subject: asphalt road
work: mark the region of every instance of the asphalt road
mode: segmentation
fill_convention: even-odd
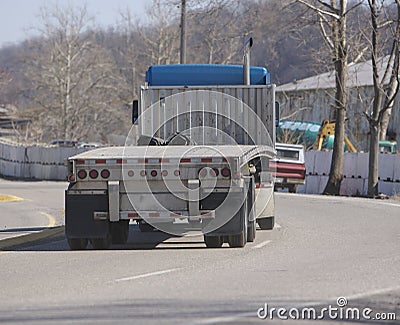
[[[0,179],[0,239],[3,239],[39,231],[46,228],[64,224],[64,190],[68,184],[64,182],[17,182]]]
[[[323,311],[323,324],[350,322],[356,321],[338,317],[334,321],[323,308],[336,308],[345,314],[349,307],[361,311],[369,307],[369,319],[361,319],[369,323],[384,324],[388,322],[371,319],[392,317],[388,313],[395,313],[400,323],[400,202],[314,196],[279,193],[276,198],[278,227],[271,231],[257,231],[256,241],[247,245],[243,250],[226,247],[219,249],[206,249],[201,237],[181,238],[169,237],[158,232],[144,235],[132,224],[128,246],[114,246],[108,251],[69,251],[64,236],[22,247],[0,252],[0,323],[64,324],[77,323],[190,324],[217,324],[286,323],[270,308],[286,308],[286,318],[289,311],[302,313],[306,308],[315,308],[318,317]],[[62,211],[63,183],[14,183],[3,188],[4,183],[0,182],[0,190],[29,200],[1,204],[1,214],[9,209],[6,204],[26,204],[32,208],[32,214],[42,211],[55,214],[56,223],[60,222],[58,214]],[[337,300],[340,296],[347,299],[347,305],[339,309]],[[265,320],[256,315],[265,316],[266,303],[269,312]]]

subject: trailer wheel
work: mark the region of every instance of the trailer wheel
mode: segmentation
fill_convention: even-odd
[[[204,235],[204,241],[205,243],[207,248],[220,248],[223,244],[223,236],[212,236]]]
[[[97,250],[102,250],[107,249],[110,247],[111,243],[111,236],[107,236],[106,238],[93,238],[91,239],[91,243],[94,249]]]
[[[272,230],[274,227],[274,216],[270,216],[272,217],[268,217],[257,219],[257,222],[262,230]]]
[[[111,228],[111,232],[112,242],[114,244],[126,244],[127,241],[129,236],[129,220],[121,220],[118,222],[114,222],[110,224]]]
[[[68,244],[71,250],[85,250],[88,244],[88,239],[84,238],[68,238]]]
[[[254,220],[252,221],[251,221],[248,227],[247,232],[247,241],[250,242],[254,242],[256,235],[256,221]]]
[[[245,246],[247,241],[248,220],[247,201],[245,200],[243,205],[239,212],[238,216],[241,218],[242,226],[242,230],[240,234],[234,235],[229,235],[228,240],[229,246],[232,248],[240,248]]]

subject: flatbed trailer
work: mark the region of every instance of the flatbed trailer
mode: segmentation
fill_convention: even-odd
[[[154,86],[147,84],[141,87],[138,106],[134,106],[133,125],[124,147],[112,147],[97,149],[68,158],[68,177],[70,184],[65,194],[66,216],[66,235],[71,249],[85,249],[90,241],[94,249],[105,249],[112,243],[124,244],[129,239],[129,221],[138,222],[142,232],[154,228],[173,235],[186,235],[203,234],[206,247],[220,247],[226,242],[232,247],[244,247],[247,241],[253,241],[256,235],[256,221],[262,229],[272,229],[274,225],[274,179],[268,163],[275,157],[275,85],[227,85]],[[265,68],[258,71],[265,75]]]

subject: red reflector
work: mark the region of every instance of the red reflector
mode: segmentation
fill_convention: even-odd
[[[148,163],[148,159],[138,159],[138,163]]]
[[[202,177],[206,177],[207,175],[207,169],[206,168],[202,168],[199,172],[199,176]]]
[[[160,158],[159,161],[161,163],[169,163],[169,159],[165,158]]]
[[[106,164],[106,160],[104,159],[97,159],[99,160],[95,160],[95,164]]]
[[[160,213],[155,212],[153,213],[149,213],[149,217],[159,217],[160,215]]]
[[[135,218],[139,216],[139,214],[137,213],[128,213],[128,218]]]
[[[209,163],[212,162],[212,158],[201,158],[201,162],[205,162]]]
[[[134,171],[133,170],[129,170],[128,172],[128,176],[131,177],[135,176],[134,175]]]
[[[174,173],[175,176],[180,176],[180,171],[179,170],[175,170]]]
[[[78,178],[83,179],[87,177],[87,172],[84,170],[79,170],[78,173]]]
[[[219,170],[216,168],[214,168],[211,170],[211,174],[213,177],[217,177],[219,174]]]
[[[85,160],[76,160],[76,164],[78,165],[82,165],[85,164]]]
[[[94,179],[98,177],[98,171],[93,169],[93,171],[92,169],[89,173],[89,176],[93,179]]]
[[[146,176],[146,171],[144,170],[143,169],[140,173],[140,174],[142,177]]]
[[[118,159],[117,158],[116,163],[119,164],[127,163],[127,160],[125,159]]]
[[[166,177],[167,175],[168,177],[168,171],[167,170],[163,170],[162,172],[162,176]]]
[[[225,177],[230,177],[231,174],[230,169],[225,167],[225,169],[224,167],[221,171],[221,175]]]
[[[241,176],[241,174],[239,173],[234,173],[233,178],[235,179],[239,179]]]
[[[158,176],[157,175],[157,171],[156,170],[152,170],[151,172],[151,176],[154,177]]]
[[[75,181],[75,177],[76,176],[73,175],[69,176],[69,180],[70,182],[74,182]]]
[[[101,177],[107,179],[105,178],[109,178],[110,175],[110,171],[106,169],[103,169],[101,172]]]
[[[256,184],[256,188],[263,188],[264,186],[264,184]]]
[[[181,158],[180,161],[180,163],[190,163],[191,162],[191,158]]]

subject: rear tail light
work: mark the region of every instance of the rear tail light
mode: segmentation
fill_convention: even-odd
[[[203,168],[199,170],[199,176],[202,177],[206,177],[207,175],[207,169],[205,168]]]
[[[146,176],[146,171],[144,170],[143,169],[140,173],[140,174],[142,177]]]
[[[133,170],[129,170],[128,172],[128,176],[131,177],[135,176],[134,175],[134,171]]]
[[[99,174],[97,170],[93,169],[89,172],[89,174],[90,178],[95,179],[97,178]]]
[[[70,175],[68,179],[70,182],[75,182],[75,176],[74,175]]]
[[[101,172],[101,177],[105,179],[109,178],[110,175],[110,171],[106,169],[103,169]]]
[[[164,177],[168,176],[168,171],[167,170],[163,170],[162,172],[162,176]]]
[[[213,177],[218,177],[219,173],[219,170],[217,168],[213,168],[210,172]]]
[[[175,170],[174,173],[174,175],[178,177],[179,175],[180,177],[180,171],[179,170]]]
[[[81,179],[85,179],[87,177],[87,173],[86,171],[82,169],[83,170],[79,170],[77,176],[78,174],[78,178]]]
[[[221,175],[225,177],[230,177],[231,173],[230,169],[225,167],[225,169],[224,167],[221,171]]]
[[[152,170],[151,172],[151,176],[154,177],[158,176],[157,175],[157,171],[156,170]]]

